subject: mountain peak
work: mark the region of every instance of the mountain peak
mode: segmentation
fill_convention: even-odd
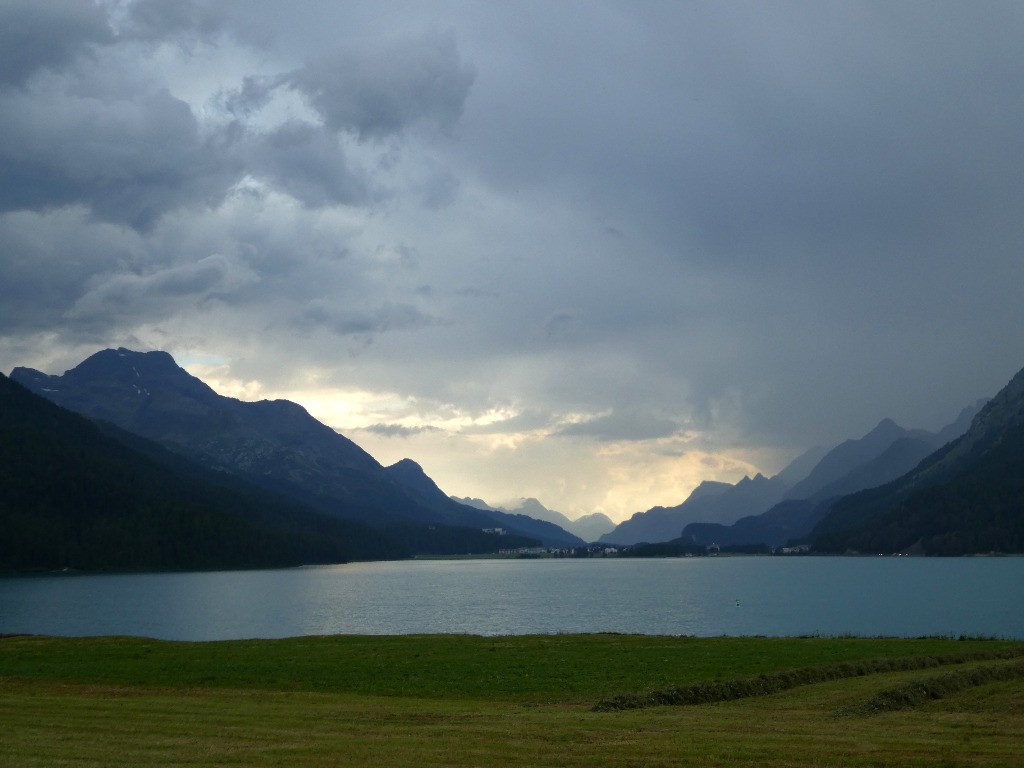
[[[539,500],[533,497],[524,497],[519,500],[519,505],[512,511],[532,516],[545,513],[550,511]]]
[[[174,359],[169,353],[162,351],[140,352],[121,347],[118,348],[102,350],[85,359],[71,371],[77,371],[118,370],[126,367],[143,368],[150,373],[161,373],[176,372],[181,370]]]
[[[61,376],[50,376],[26,369],[15,369],[11,378],[60,405],[96,419],[108,421],[124,429],[159,442],[217,469],[231,468],[265,478],[286,476],[289,483],[324,471],[324,467],[357,469],[379,473],[380,465],[355,444],[314,419],[300,406],[285,400],[248,403],[222,396],[178,365],[170,354],[161,351],[137,352],[123,347],[98,351]],[[290,447],[303,443],[304,451],[295,451]],[[335,485],[343,482],[330,474]]]
[[[421,466],[413,460],[408,458],[404,458],[385,468],[386,474],[396,481],[427,498],[436,500],[441,499],[449,501],[448,497],[425,472]]]
[[[866,493],[847,495],[831,505],[828,515],[810,532],[814,548],[826,551],[846,551],[892,552],[913,549],[926,554],[958,554],[993,551],[1021,551],[1020,479],[1024,440],[1024,369],[978,412],[967,432],[925,457],[911,471]]]
[[[874,429],[869,432],[867,436],[876,436],[884,434],[901,433],[904,431],[893,419],[886,417],[879,422]]]
[[[691,492],[686,501],[694,500],[708,496],[717,495],[723,493],[733,486],[729,484],[721,481],[706,480],[702,480]]]
[[[426,474],[421,465],[412,459],[408,458],[403,458],[394,464],[389,466],[387,469],[393,472],[398,473],[425,475]]]
[[[92,418],[107,421],[139,436],[150,438],[206,468],[238,478],[292,498],[328,516],[364,522],[380,529],[400,525],[412,551],[431,551],[431,547],[490,548],[493,542],[466,540],[464,529],[492,527],[493,517],[451,501],[414,461],[407,458],[386,469],[352,441],[314,418],[299,405],[286,400],[245,401],[222,396],[178,366],[165,352],[138,352],[121,348],[100,351],[60,377],[23,369],[18,373],[26,386],[51,401]],[[528,540],[576,541],[554,527],[540,532],[503,517],[501,526]]]
[[[219,397],[209,386],[180,367],[169,353],[161,351],[139,352],[121,347],[116,349],[106,349],[92,355],[63,375],[65,383],[109,390],[120,390],[128,397],[147,395],[151,390],[168,389],[203,402],[209,402]]]

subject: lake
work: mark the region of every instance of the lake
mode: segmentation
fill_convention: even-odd
[[[463,633],[480,635],[611,632],[668,635],[719,636],[851,635],[872,636],[977,635],[1024,639],[1024,558],[711,557],[668,559],[419,560],[253,571],[0,577],[0,633],[33,633],[65,636],[130,635],[176,640],[267,638],[320,634],[384,634]]]

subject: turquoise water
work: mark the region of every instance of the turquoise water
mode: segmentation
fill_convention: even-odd
[[[575,632],[608,632],[706,636],[729,635],[860,635],[864,636],[981,635],[1024,639],[1024,558],[890,558],[722,557],[667,559],[403,561],[260,571],[103,575],[59,575],[0,578],[0,633],[23,632],[69,636],[131,635],[180,640],[206,640],[324,634],[466,633],[488,635]]]

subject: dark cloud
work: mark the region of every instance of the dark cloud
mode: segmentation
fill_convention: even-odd
[[[179,207],[217,204],[242,171],[232,153],[230,132],[201,126],[189,104],[172,94],[166,84],[125,68],[135,55],[129,39],[114,36],[103,7],[89,2],[61,3],[6,3],[0,7],[2,34],[11,39],[0,41],[0,72],[24,87],[0,93],[0,210],[49,210],[82,204],[100,219],[147,229],[165,212]],[[155,24],[160,15],[168,33],[178,31],[186,21],[178,16],[178,4],[141,2],[128,5],[128,19],[146,17]],[[186,3],[179,10],[187,17]],[[154,25],[150,37],[158,36]]]
[[[340,335],[371,335],[384,332],[415,329],[435,324],[437,320],[423,313],[420,309],[408,304],[386,304],[376,307],[364,308],[348,303],[343,304],[317,299],[310,302],[290,318],[290,322],[294,327],[308,331],[321,330]]]
[[[71,63],[80,55],[88,52],[96,46],[110,43],[114,38],[104,11],[94,3],[75,0],[48,0],[44,3],[33,0],[1,0],[0,5],[0,85],[23,85],[36,72],[46,69],[59,71]]]
[[[286,82],[306,96],[331,130],[355,133],[361,139],[375,139],[399,133],[412,124],[426,120],[448,129],[460,116],[466,98],[475,78],[474,67],[462,62],[452,34],[427,34],[419,37],[402,39],[383,46],[379,41],[361,51],[341,50],[329,56],[312,59],[302,68],[287,75]]]
[[[32,91],[0,95],[0,210],[45,210],[74,205],[84,205],[101,219],[147,229],[165,212],[178,207],[216,205],[240,175],[242,169],[233,153],[231,141],[224,134],[203,135],[190,106],[163,89],[82,95],[75,82],[66,83],[57,79]]]
[[[265,134],[253,136],[249,145],[247,169],[252,174],[265,180],[274,188],[285,192],[307,206],[314,208],[335,205],[357,205],[369,203],[373,197],[368,180],[362,173],[349,167],[341,144],[336,134],[322,127],[303,122],[291,121]]]
[[[397,424],[385,424],[382,423],[360,428],[353,431],[362,431],[388,438],[407,438],[416,435],[432,432],[441,432],[438,428],[429,426],[419,427],[409,427]]]
[[[220,102],[224,109],[237,117],[247,117],[266,106],[272,98],[275,89],[279,83],[279,78],[270,76],[262,77],[248,75],[243,77],[241,87],[222,91],[220,95]]]
[[[583,421],[567,425],[558,429],[553,433],[557,436],[578,437],[587,437],[603,441],[630,441],[653,440],[670,437],[677,434],[682,426],[679,420],[667,418],[639,407],[626,407]]]
[[[99,8],[81,3],[65,18],[21,2],[5,6],[11,45],[5,51],[9,81],[21,83],[42,67],[53,72],[18,91],[0,92],[0,210],[46,210],[82,204],[100,219],[147,230],[167,212],[181,208],[216,208],[232,187],[248,174],[314,208],[337,205],[366,205],[383,195],[347,157],[338,133],[368,138],[390,137],[423,120],[448,128],[459,116],[473,79],[473,69],[461,61],[452,35],[425,35],[360,50],[343,49],[287,74],[245,75],[237,88],[222,88],[217,103],[232,119],[200,119],[193,105],[174,95],[166,84],[120,71],[125,61],[133,57],[133,40],[180,42],[185,31],[212,38],[221,30],[220,16],[204,4],[144,0],[127,5],[118,38],[113,37]],[[284,86],[304,94],[324,122],[315,124],[292,117],[277,125],[255,124],[249,120],[272,101]],[[427,207],[438,208],[451,202],[459,184],[449,171],[436,169],[413,185]],[[75,66],[76,55],[101,41],[114,52],[88,66]]]
[[[89,225],[89,216],[81,208],[44,215],[28,212],[12,213],[0,217],[0,241],[2,248],[3,285],[0,303],[0,334],[12,335],[50,330],[62,326],[64,316],[74,305],[97,274],[112,274],[133,262],[139,244],[136,237],[113,226]]]
[[[220,255],[212,255],[196,261],[159,268],[144,274],[122,273],[97,277],[66,313],[64,319],[73,329],[99,339],[114,329],[159,320],[176,313],[199,310],[206,301],[230,296],[243,286],[259,279],[254,273],[236,260]]]
[[[188,41],[195,40],[213,41],[221,30],[223,21],[222,15],[216,7],[194,0],[134,0],[129,4],[119,31],[120,36],[152,42],[174,39]]]

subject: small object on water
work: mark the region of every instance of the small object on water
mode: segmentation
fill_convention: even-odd
[[[736,601],[736,607],[740,607],[740,601],[738,598]]]

